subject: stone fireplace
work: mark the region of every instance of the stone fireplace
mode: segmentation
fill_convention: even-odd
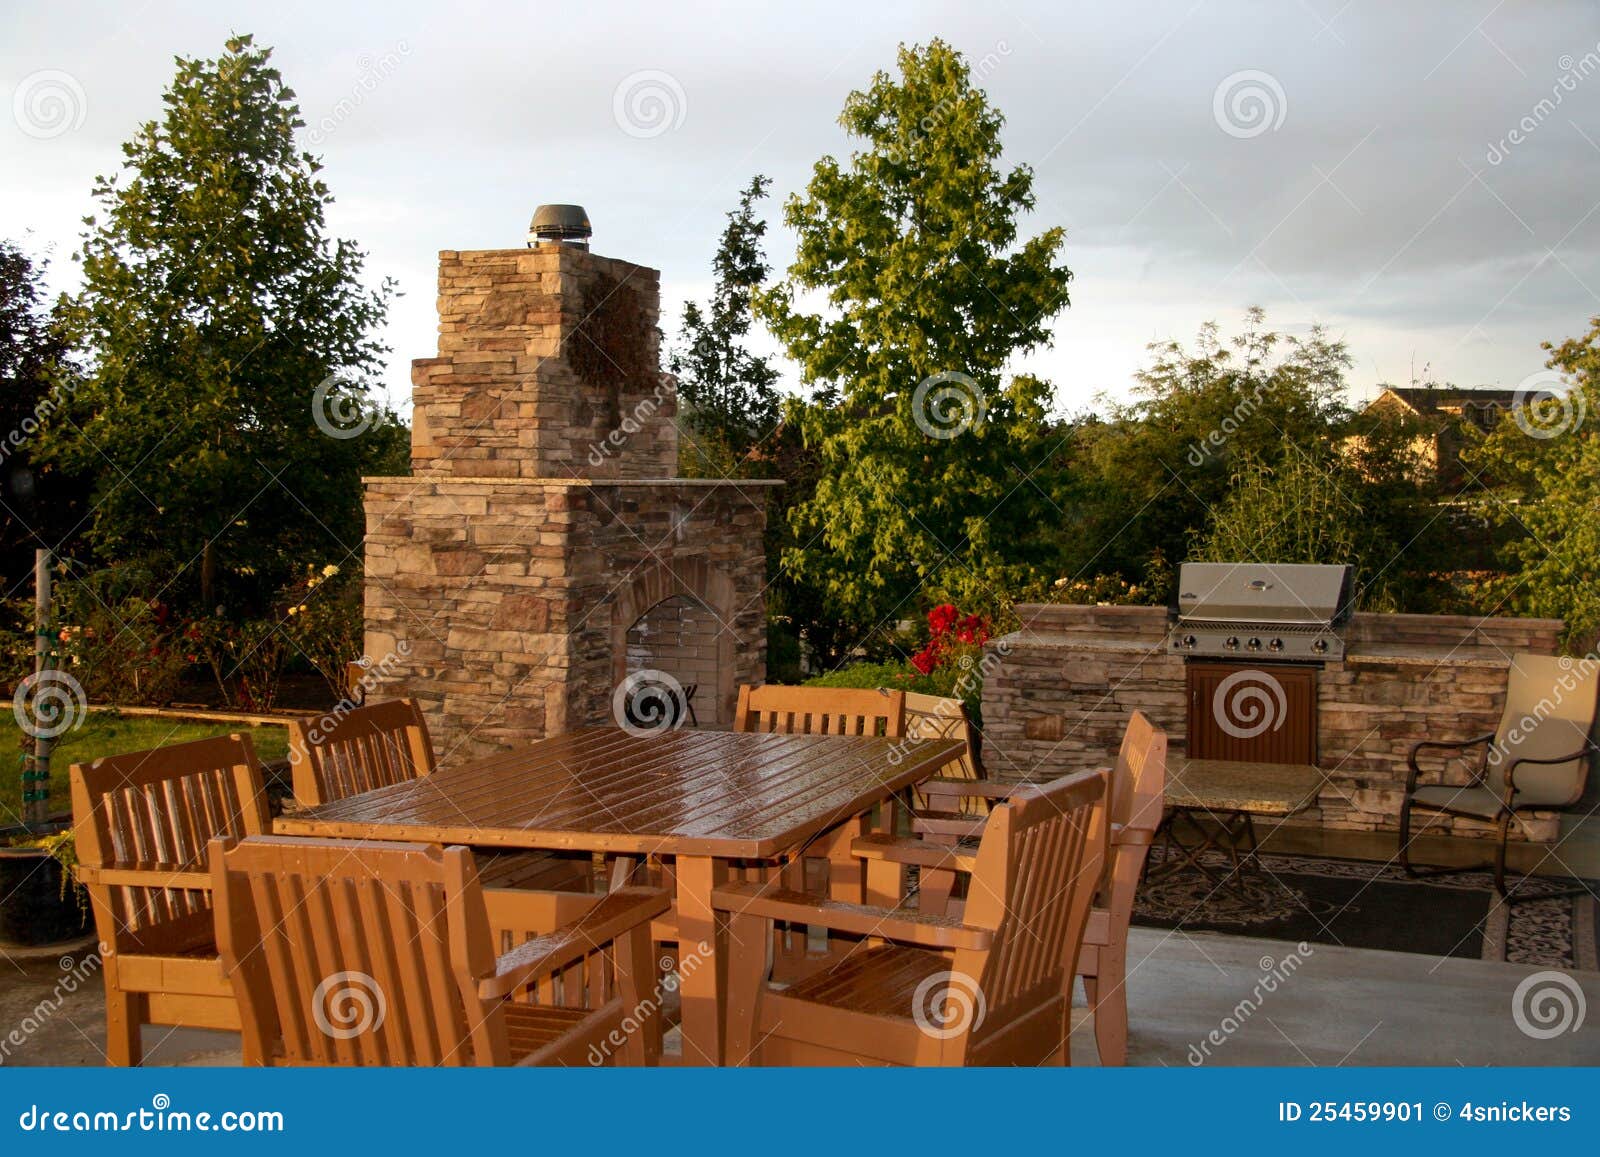
[[[676,396],[673,380],[659,370],[659,276],[655,270],[594,254],[581,245],[544,242],[531,248],[440,253],[438,354],[413,363],[414,405],[411,477],[366,479],[365,651],[389,694],[419,699],[443,763],[480,755],[580,726],[614,724],[613,695],[629,675],[658,670],[692,692],[693,715],[701,727],[729,725],[739,683],[762,681],[765,667],[764,532],[770,481],[677,478]]]

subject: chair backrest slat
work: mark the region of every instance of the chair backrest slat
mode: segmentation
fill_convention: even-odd
[[[425,720],[416,700],[402,699],[367,705],[290,723],[289,756],[296,800],[304,806],[314,806],[431,774],[435,767],[432,746]]]
[[[735,731],[798,734],[898,737],[906,735],[905,693],[901,691],[843,688],[809,687],[769,684],[758,687],[741,686],[735,720]]]

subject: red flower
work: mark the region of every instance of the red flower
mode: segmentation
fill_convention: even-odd
[[[933,635],[937,638],[949,632],[959,618],[959,613],[953,605],[947,604],[941,604],[928,612],[928,623]]]
[[[910,662],[922,675],[929,675],[939,665],[939,655],[935,643],[930,643],[925,649],[912,657]]]
[[[956,635],[959,642],[966,644],[981,644],[987,640],[988,636],[987,626],[977,614],[964,616],[956,626]]]

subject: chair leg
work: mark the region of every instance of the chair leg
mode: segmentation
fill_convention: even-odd
[[[1127,1064],[1128,1014],[1126,997],[1125,954],[1108,945],[1100,950],[1099,973],[1092,981],[1085,977],[1085,993],[1092,1007],[1097,1052],[1102,1067],[1119,1067]]]
[[[1411,863],[1410,857],[1411,800],[1409,796],[1403,801],[1399,818],[1399,829],[1398,833],[1399,845],[1398,859],[1403,871],[1408,877],[1416,878],[1418,874]]]
[[[1508,847],[1509,831],[1512,814],[1503,815],[1499,823],[1498,840],[1494,864],[1494,885],[1497,893],[1503,900],[1507,895],[1505,872]]]
[[[118,1067],[138,1066],[142,1061],[141,1027],[146,1015],[144,994],[130,993],[108,988],[106,996],[107,1054],[109,1064]]]

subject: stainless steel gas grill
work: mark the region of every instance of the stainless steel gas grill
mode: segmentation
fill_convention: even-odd
[[[1314,661],[1343,658],[1345,648],[1344,631],[1350,609],[1352,567],[1335,565],[1235,563],[1184,563],[1180,569],[1177,619],[1168,636],[1168,651],[1188,657]]]

